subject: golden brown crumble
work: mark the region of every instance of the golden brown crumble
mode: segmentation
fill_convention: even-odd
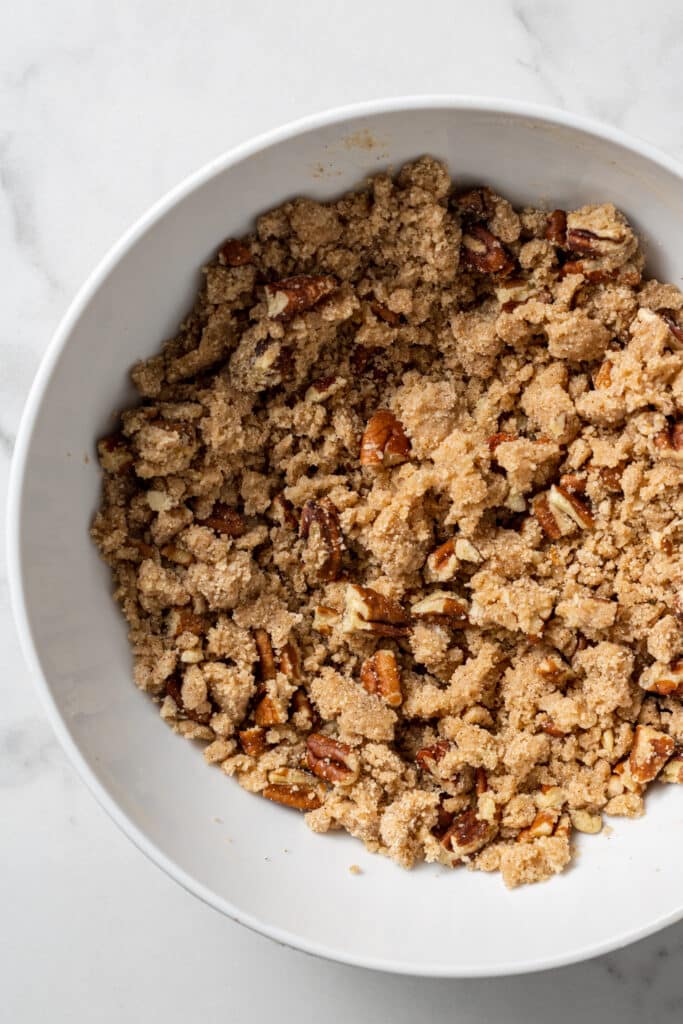
[[[487,187],[456,189],[442,163],[423,158],[331,203],[297,199],[260,216],[253,235],[224,243],[208,267],[193,309],[161,352],[131,371],[142,402],[122,414],[119,431],[98,444],[105,489],[92,534],[113,572],[116,596],[129,624],[137,684],[160,705],[161,715],[179,734],[205,742],[205,756],[250,791],[304,812],[312,830],[343,829],[407,867],[424,860],[500,872],[511,887],[561,872],[571,858],[571,831],[600,832],[603,814],[641,815],[645,788],[656,778],[683,783],[683,596],[678,542],[683,528],[683,296],[675,286],[642,280],[643,258],[626,218],[609,203],[568,211],[519,210]]]

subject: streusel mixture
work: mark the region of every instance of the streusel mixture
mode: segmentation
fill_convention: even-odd
[[[683,605],[681,551],[683,523],[683,295],[675,286],[645,279],[638,241],[624,216],[608,202],[565,212],[518,209],[486,187],[459,189],[441,163],[423,158],[331,204],[297,199],[259,217],[253,236],[225,242],[207,268],[194,308],[162,352],[132,369],[142,402],[122,414],[119,432],[99,443],[105,491],[92,533],[113,572],[117,598],[129,624],[137,684],[160,705],[161,715],[180,735],[205,742],[204,757],[256,794],[300,811],[315,832],[343,829],[407,867],[422,860],[500,871],[507,886],[546,879],[569,864],[572,831],[599,832],[606,815],[640,816],[646,787],[655,779],[683,783]]]

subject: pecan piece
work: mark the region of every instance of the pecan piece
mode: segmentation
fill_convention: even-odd
[[[265,629],[256,627],[253,631],[253,635],[257,651],[260,679],[263,683],[275,678],[277,672],[273,650],[269,635]]]
[[[575,524],[584,529],[592,529],[596,523],[588,506],[579,498],[577,494],[559,485],[552,485],[547,499],[552,510],[556,509],[568,516]]]
[[[410,619],[399,603],[371,589],[355,585],[348,585],[345,594],[345,607],[342,619],[342,631],[347,634],[358,632],[365,632],[380,636],[399,637],[408,635]]]
[[[362,685],[367,692],[380,695],[390,707],[399,707],[402,702],[401,680],[394,652],[387,650],[377,650],[373,656],[366,659],[361,668],[360,676]]]
[[[359,758],[348,745],[323,734],[319,733],[313,733],[306,740],[306,759],[307,767],[317,776],[333,784],[340,784],[349,785],[357,780],[360,771]]]
[[[370,305],[371,310],[377,317],[391,326],[395,327],[400,325],[401,321],[400,315],[382,304],[377,302],[372,302]]]
[[[187,707],[183,701],[181,689],[181,683],[177,675],[173,675],[165,681],[165,691],[167,695],[171,697],[177,706],[178,712],[181,716],[203,725],[208,724],[211,716],[210,712],[202,713]]]
[[[499,432],[491,436],[487,439],[487,444],[491,453],[494,454],[499,444],[510,442],[517,440],[517,435],[505,431]]]
[[[495,213],[495,206],[491,189],[486,186],[479,186],[456,193],[452,199],[452,204],[465,221],[476,220],[488,220]]]
[[[609,359],[605,359],[593,378],[593,384],[596,389],[605,389],[611,386],[612,372],[612,363]]]
[[[542,810],[536,816],[531,825],[523,829],[517,834],[517,843],[528,842],[541,837],[552,835],[558,815],[550,810]]]
[[[298,523],[292,502],[287,499],[283,493],[278,493],[273,497],[269,511],[272,517],[280,526],[294,530],[298,530]]]
[[[613,239],[605,239],[590,230],[579,228],[570,228],[566,233],[566,247],[573,252],[585,255],[599,255],[603,250],[600,243],[606,241],[613,242]]]
[[[652,781],[657,775],[674,752],[675,746],[674,740],[668,735],[649,726],[638,725],[635,731],[633,744],[628,761],[630,773],[635,782],[642,785]]]
[[[325,553],[318,567],[318,578],[325,582],[336,580],[341,572],[343,542],[336,508],[329,498],[323,498],[318,502],[311,500],[307,501],[302,510],[299,529],[299,536],[305,540],[319,541],[322,545]]]
[[[665,322],[676,341],[683,344],[683,328],[677,323],[672,312],[661,310],[659,312],[660,318]]]
[[[360,465],[365,466],[380,466],[391,467],[406,461],[409,456],[411,445],[400,422],[390,410],[380,409],[371,417],[362,436],[360,448]]]
[[[462,257],[466,266],[485,274],[495,274],[503,277],[509,275],[515,268],[514,262],[498,238],[481,224],[471,224],[462,238]]]
[[[100,440],[97,444],[98,457],[102,469],[106,472],[117,475],[126,473],[131,470],[134,462],[134,457],[127,445],[122,434],[114,434]]]
[[[265,285],[267,305],[267,314],[269,318],[283,321],[291,319],[296,315],[312,308],[334,291],[337,286],[335,278],[328,275],[299,275]]]
[[[683,421],[678,421],[659,433],[654,438],[654,445],[658,450],[661,457],[667,461],[679,462],[683,462]]]
[[[679,659],[666,666],[656,662],[643,672],[639,680],[639,684],[645,691],[664,696],[683,697],[683,659]]]
[[[450,579],[455,575],[458,565],[458,559],[455,549],[455,538],[451,538],[439,546],[428,556],[427,563],[427,568],[431,577],[436,580],[441,581],[445,581]]]
[[[197,614],[185,607],[175,607],[170,610],[167,617],[166,622],[167,631],[170,636],[176,637],[184,633],[190,633],[196,636],[200,636],[204,634],[206,630],[206,623],[203,617]]]
[[[198,521],[200,525],[208,527],[223,535],[233,538],[237,538],[243,535],[246,528],[244,520],[240,513],[223,502],[216,501],[210,515],[204,519]]]
[[[218,252],[218,262],[229,267],[237,267],[252,263],[252,254],[245,244],[236,239],[229,238],[223,243]]]
[[[547,494],[543,494],[535,498],[532,504],[534,515],[546,536],[552,540],[557,540],[561,538],[562,532],[558,523],[550,507]]]
[[[663,782],[677,784],[683,784],[683,750],[672,756],[661,772],[659,778]]]
[[[308,731],[314,728],[319,721],[319,718],[314,708],[305,691],[300,687],[292,696],[290,717],[297,716],[298,722],[298,727]]]
[[[474,809],[469,809],[456,817],[441,840],[444,846],[458,857],[466,857],[482,849],[494,836],[496,832],[496,827],[493,823],[480,819]]]
[[[238,732],[238,736],[243,752],[249,756],[256,757],[260,756],[267,749],[266,734],[266,730],[258,726],[254,726]]]
[[[287,641],[281,650],[279,662],[279,670],[291,680],[296,681],[300,680],[300,658],[298,650],[291,641]]]
[[[293,769],[279,768],[270,772],[268,778],[269,784],[261,791],[261,795],[270,800],[298,810],[307,811],[315,810],[322,805],[325,793],[324,789],[313,776],[305,772]]]
[[[312,626],[315,630],[323,635],[331,635],[334,625],[340,620],[340,613],[329,606],[320,605],[315,608]]]
[[[321,378],[313,381],[306,391],[305,396],[306,401],[314,404],[324,402],[345,387],[347,383],[346,379],[337,375],[333,375],[325,378]]]
[[[565,732],[558,727],[553,721],[553,720],[549,718],[544,720],[541,726],[541,731],[547,735],[556,738],[561,738],[565,736]]]
[[[468,623],[468,611],[467,606],[464,602],[457,599],[448,591],[435,591],[411,606],[411,615],[414,619],[451,626],[453,628],[464,628]]]
[[[439,740],[432,745],[418,750],[415,756],[416,763],[425,771],[438,777],[435,768],[450,748],[450,743],[445,740]]]
[[[565,211],[557,208],[548,215],[545,235],[546,239],[555,245],[561,247],[565,247],[567,240],[567,215]]]

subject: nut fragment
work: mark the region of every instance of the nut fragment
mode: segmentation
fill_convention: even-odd
[[[474,563],[479,563],[483,560],[481,554],[475,546],[467,538],[461,537],[455,541],[455,554],[459,560]]]
[[[305,772],[293,769],[281,768],[270,772],[268,778],[269,784],[261,791],[261,795],[270,800],[298,810],[310,811],[318,808],[322,805],[325,793],[324,789],[313,776]]]
[[[299,313],[309,310],[338,287],[335,278],[328,275],[297,275],[265,286],[267,305],[267,314],[270,318],[282,321],[289,320]]]
[[[410,619],[399,603],[371,589],[355,585],[348,585],[345,592],[345,606],[342,621],[342,631],[347,634],[358,632],[366,632],[381,636],[400,637],[408,634]]]
[[[290,640],[283,647],[280,653],[278,670],[294,682],[300,680],[300,659],[298,650]]]
[[[622,232],[610,232],[599,234],[587,229],[569,227],[567,231],[566,244],[567,248],[573,252],[583,255],[603,255],[616,248],[623,242],[624,237]]]
[[[473,808],[458,815],[442,838],[441,843],[449,850],[458,857],[466,857],[478,851],[492,839],[497,831],[494,823],[480,819]]]
[[[495,206],[491,189],[486,186],[478,186],[455,194],[451,200],[457,211],[466,221],[473,220],[487,220],[495,214]]]
[[[300,521],[299,533],[302,538],[323,546],[324,554],[317,569],[319,579],[326,582],[336,580],[341,572],[342,558],[342,539],[337,510],[329,498],[323,498],[318,502],[311,500],[307,501],[303,508]]]
[[[198,521],[200,525],[208,527],[223,535],[233,538],[242,536],[246,528],[244,520],[238,511],[222,502],[216,502],[210,515],[204,519]]]
[[[487,444],[490,451],[493,455],[500,444],[512,442],[518,439],[517,435],[503,431],[491,435],[487,440]]]
[[[181,682],[178,675],[174,675],[165,680],[165,692],[175,702],[179,715],[199,724],[206,725],[210,718],[210,712],[200,712],[192,708],[187,707],[183,700],[181,688]]]
[[[401,321],[400,315],[379,302],[372,302],[370,305],[371,310],[378,318],[392,326],[396,327],[400,325]]]
[[[132,468],[134,461],[133,454],[127,446],[124,437],[120,434],[114,434],[100,440],[97,445],[99,463],[106,472],[117,475],[126,473]]]
[[[415,619],[428,622],[448,625],[454,628],[462,628],[468,624],[468,611],[466,603],[457,599],[449,592],[445,591],[435,591],[411,606],[411,616]]]
[[[542,659],[536,666],[536,672],[544,678],[552,682],[557,685],[567,681],[573,674],[569,665],[558,655],[554,653]]]
[[[340,618],[340,613],[333,608],[324,605],[320,605],[315,608],[312,626],[315,630],[323,635],[331,635],[334,627],[338,622]]]
[[[347,382],[345,378],[335,375],[318,379],[310,385],[305,394],[305,401],[313,403],[320,403],[325,401],[344,388]]]
[[[269,511],[272,517],[280,526],[294,530],[298,530],[298,522],[293,510],[293,504],[282,493],[278,493],[273,497]]]
[[[471,224],[462,238],[462,254],[463,262],[470,268],[486,274],[496,274],[502,277],[511,273],[515,267],[514,262],[498,238],[481,224]]]
[[[387,650],[379,650],[362,664],[360,675],[362,685],[368,693],[380,695],[389,706],[394,707],[400,706],[402,702],[401,680],[394,652]]]
[[[588,834],[596,834],[600,832],[603,826],[602,815],[599,813],[593,814],[583,809],[570,810],[570,816],[572,824],[577,831]]]
[[[559,485],[552,485],[549,492],[548,501],[551,509],[558,510],[566,515],[582,529],[592,529],[596,523],[588,506],[574,493]]]
[[[654,439],[654,445],[658,449],[660,457],[668,461],[672,461],[678,463],[683,463],[683,420],[671,425],[665,430],[656,435]]]
[[[238,735],[241,746],[245,754],[253,757],[257,757],[264,753],[267,748],[266,735],[266,730],[261,727],[255,726],[239,731]]]
[[[254,628],[253,635],[257,651],[260,679],[263,683],[275,678],[276,674],[276,667],[274,654],[270,638],[266,630],[262,628]]]
[[[161,555],[168,560],[180,565],[187,567],[194,561],[193,555],[188,551],[180,546],[172,543],[163,546],[160,550]]]
[[[683,697],[683,659],[679,659],[667,666],[657,662],[644,671],[639,680],[639,685],[648,692],[655,693],[662,696],[668,696]]]
[[[530,826],[523,829],[517,834],[517,843],[529,842],[540,837],[552,835],[557,817],[557,813],[549,809],[539,811]]]
[[[532,504],[533,512],[543,531],[551,540],[556,540],[561,538],[562,532],[558,522],[553,513],[549,503],[548,495],[544,494],[535,498]]]
[[[567,242],[567,216],[565,210],[557,209],[548,214],[545,236],[547,240],[560,247],[564,247]]]
[[[609,359],[605,359],[593,378],[593,384],[596,389],[605,389],[610,387],[612,378],[612,363]]]
[[[220,263],[230,267],[237,267],[248,264],[252,262],[252,254],[245,244],[235,239],[229,238],[223,244],[219,250],[218,255],[218,259]]]
[[[683,784],[683,750],[680,753],[674,754],[664,767],[659,776],[660,781],[676,784]]]
[[[676,342],[683,344],[683,329],[677,322],[672,314],[666,311],[659,310],[659,315],[661,318],[667,325]],[[674,347],[678,348],[679,344]]]
[[[196,636],[202,636],[206,630],[206,623],[203,617],[184,607],[178,607],[170,610],[166,620],[166,626],[169,635],[176,637],[184,633],[190,633]]]
[[[631,774],[634,780],[640,784],[646,784],[654,779],[674,752],[675,746],[674,740],[669,736],[649,726],[637,725],[635,732],[633,744],[628,761]]]
[[[419,749],[415,756],[415,760],[422,769],[437,777],[439,777],[435,769],[439,762],[450,749],[450,743],[445,740],[439,740],[430,746]]]
[[[347,744],[320,733],[314,733],[309,736],[306,742],[307,753],[306,758],[307,767],[317,776],[333,784],[340,784],[349,785],[357,780],[360,769],[358,757]]]
[[[373,467],[382,466],[388,468],[406,461],[410,453],[410,443],[400,422],[391,410],[379,409],[370,419],[362,436],[360,448],[360,465]]]
[[[445,581],[450,579],[455,575],[458,565],[458,559],[455,552],[455,539],[451,538],[435,549],[428,557],[426,565],[430,578],[440,581]]]

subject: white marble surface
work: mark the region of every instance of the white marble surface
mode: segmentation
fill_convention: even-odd
[[[464,92],[524,98],[594,115],[647,138],[682,159],[683,17],[673,0],[623,1],[617,6],[588,0],[457,3],[451,0],[334,3],[152,0],[26,0],[3,7],[0,19],[0,489],[5,489],[13,440],[30,381],[49,336],[86,273],[131,221],[172,184],[226,148],[278,123],[328,106],[378,96],[425,92]],[[0,568],[0,645],[4,653],[0,684],[0,1018],[11,1022],[92,1020],[205,1019],[214,1014],[259,1024],[277,1010],[279,1020],[364,1021],[547,1022],[674,1022],[683,1015],[683,923],[621,952],[590,963],[532,977],[473,982],[435,982],[393,978],[313,960],[240,929],[183,892],[140,855],[98,808],[61,753],[33,693],[10,618],[3,552]]]

